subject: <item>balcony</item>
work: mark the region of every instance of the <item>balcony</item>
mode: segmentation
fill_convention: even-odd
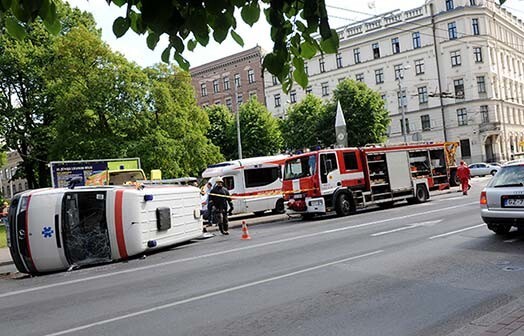
[[[500,131],[501,129],[501,123],[499,122],[490,122],[486,123],[483,123],[479,125],[479,133],[484,133],[489,132]]]

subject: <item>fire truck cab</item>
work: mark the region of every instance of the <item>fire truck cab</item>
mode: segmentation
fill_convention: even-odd
[[[290,214],[300,214],[306,217],[335,211],[340,216],[348,215],[360,208],[364,208],[372,205],[389,206],[398,201],[406,200],[411,203],[425,202],[429,197],[429,190],[448,188],[455,185],[454,180],[456,169],[454,160],[454,151],[458,144],[454,143],[403,145],[393,146],[372,146],[360,148],[343,148],[319,150],[294,156],[285,161],[283,187],[284,198],[287,202],[286,211]]]

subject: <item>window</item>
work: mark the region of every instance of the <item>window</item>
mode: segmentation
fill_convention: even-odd
[[[238,94],[237,97],[237,105],[241,105],[243,102],[243,96],[242,94]]]
[[[473,35],[480,35],[479,27],[479,23],[478,18],[473,18],[472,21],[472,27]]]
[[[454,22],[450,22],[452,23],[448,23],[448,35],[450,40],[456,39],[457,37],[457,32],[456,23]]]
[[[421,47],[421,39],[420,34],[419,32],[415,32],[413,33],[412,34],[413,44],[413,48],[416,49]]]
[[[358,164],[355,152],[344,152],[343,155],[345,170],[353,170],[358,169]]]
[[[250,92],[249,93],[249,97],[250,99],[254,97],[256,100],[257,96],[257,92],[256,91],[252,91]]]
[[[322,92],[322,96],[328,96],[329,94],[329,86],[328,82],[323,82],[322,84],[321,82]]]
[[[272,77],[272,81],[273,85],[277,85],[278,84],[278,80],[276,76],[273,75]]]
[[[404,121],[404,123],[402,123],[402,119],[400,120],[401,132],[402,135],[407,134],[411,133],[410,132],[409,122],[408,118],[405,118]],[[404,130],[405,127],[405,132]]]
[[[312,86],[308,86],[305,91],[306,94],[311,94],[312,92]]]
[[[401,53],[400,52],[400,45],[398,37],[391,39],[392,46],[392,50],[393,54]]]
[[[308,68],[308,63],[306,62],[304,62],[304,71],[306,75],[309,75]]]
[[[471,7],[472,6],[476,6],[477,4],[476,5],[476,0],[471,0],[469,2]]]
[[[400,92],[397,92],[398,106],[400,109],[403,105],[405,107],[407,106],[407,102],[406,91],[404,90],[402,90],[402,98]]]
[[[458,79],[453,81],[454,85],[455,95],[455,99],[464,99],[464,83],[463,79]]]
[[[446,0],[446,10],[448,11],[454,9],[454,5],[453,0]]]
[[[482,51],[481,47],[474,47],[474,58],[476,63],[480,63],[483,62],[482,55]]]
[[[451,59],[451,63],[452,67],[455,66],[460,66],[461,64],[461,58],[460,51],[454,51],[450,52]]]
[[[226,106],[231,112],[232,108],[232,99],[230,98],[226,98],[225,102],[226,104]]]
[[[379,84],[384,83],[384,76],[383,69],[377,69],[379,70],[375,70],[375,76],[376,84]]]
[[[425,87],[420,87],[417,89],[418,93],[419,104],[424,104],[428,103],[428,96],[427,87],[423,86]]]
[[[221,100],[216,100],[214,104],[216,105],[220,105],[221,104]]]
[[[459,108],[461,109],[457,109],[457,114],[458,126],[463,126],[468,124],[467,116],[467,112],[465,108]]]
[[[227,177],[223,177],[224,186],[227,190],[231,190],[234,189],[234,177],[232,176],[225,176]]]
[[[218,80],[214,80],[213,83],[213,91],[214,93],[218,93],[219,91],[219,85]]]
[[[364,82],[364,73],[358,73],[360,74],[356,74],[356,81],[363,82]]]
[[[235,81],[235,85],[237,88],[241,86],[241,79],[240,74],[235,74],[234,81]]]
[[[420,60],[415,60],[415,69],[416,75],[424,74],[425,70],[424,64],[424,60],[422,59],[418,59]]]
[[[324,57],[320,57],[319,60],[319,68],[321,73],[324,73],[325,71],[325,61]]]
[[[360,50],[359,48],[355,48],[354,50],[353,48],[354,60],[355,64],[361,63],[360,54]]]
[[[281,99],[280,94],[275,94],[274,97],[274,106],[276,107],[280,107],[281,105]]]
[[[201,86],[201,96],[203,97],[207,96],[207,87],[206,83],[202,83]]]
[[[485,77],[483,76],[477,76],[477,81],[478,93],[486,93]]]
[[[223,81],[224,90],[230,90],[230,84],[229,77],[225,77],[224,76]]]
[[[489,118],[488,107],[487,105],[482,105],[481,107],[480,105],[481,122],[483,123],[487,123],[489,122]]]
[[[428,115],[422,115],[421,118],[422,131],[427,131],[431,130],[430,120],[430,116]]]
[[[258,187],[267,185],[272,183],[276,181],[280,176],[280,167],[272,167],[270,168],[244,169],[244,173],[245,183],[246,188]]]
[[[330,153],[326,154],[321,154],[320,159],[320,163],[321,183],[327,183],[327,177],[329,173],[330,172],[338,169],[336,157],[336,153]]]
[[[403,68],[402,64],[398,64],[400,65],[394,65],[394,70],[395,80],[398,80],[403,78]]]
[[[380,54],[379,43],[373,43],[372,46],[373,54],[373,58],[376,59],[380,58]]]
[[[460,140],[460,144],[461,152],[462,157],[471,157],[471,154],[470,143],[469,139],[463,139],[465,140]]]
[[[342,56],[341,53],[337,53],[336,56],[336,60],[337,68],[342,68],[343,66],[342,60]]]
[[[255,78],[254,71],[253,69],[249,69],[247,73],[248,77],[248,83],[251,84],[255,82]]]
[[[292,90],[291,92],[290,90],[290,102],[292,103],[296,103],[296,90]]]

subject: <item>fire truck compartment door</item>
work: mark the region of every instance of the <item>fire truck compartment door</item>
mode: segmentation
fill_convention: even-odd
[[[404,190],[412,188],[411,175],[409,163],[408,153],[405,151],[399,151],[397,152],[390,152],[386,153],[386,159],[388,170],[389,180],[391,191]]]

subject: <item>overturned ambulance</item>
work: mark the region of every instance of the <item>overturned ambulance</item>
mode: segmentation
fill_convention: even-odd
[[[199,189],[191,186],[108,186],[68,188],[52,188],[27,191],[16,195],[12,200],[8,217],[8,244],[13,261],[20,272],[34,274],[64,270],[74,266],[80,266],[124,259],[147,251],[164,247],[196,238],[202,235],[203,228],[199,210],[200,196]]]

